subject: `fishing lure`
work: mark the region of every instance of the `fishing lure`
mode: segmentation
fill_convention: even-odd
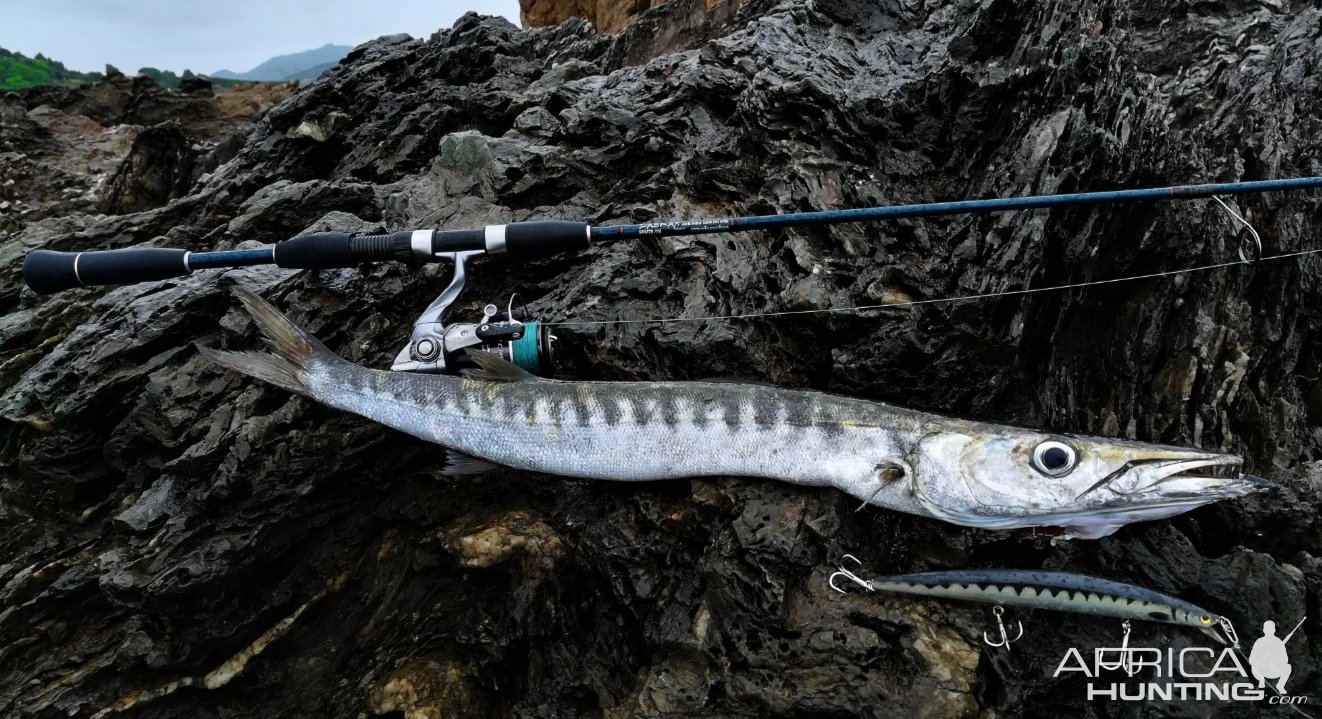
[[[1175,597],[1137,586],[1077,573],[1035,570],[997,569],[958,570],[884,576],[865,580],[841,566],[827,581],[833,590],[845,593],[835,582],[843,577],[868,590],[987,603],[996,605],[1043,609],[1132,620],[1152,621],[1196,628],[1221,642],[1239,648],[1239,642],[1232,623],[1227,618]],[[1006,640],[1002,627],[1002,642]],[[848,559],[859,561],[849,554]]]

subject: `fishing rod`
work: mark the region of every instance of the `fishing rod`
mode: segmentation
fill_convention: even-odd
[[[427,229],[403,230],[387,234],[316,233],[285,240],[264,248],[200,253],[168,248],[134,248],[104,251],[68,252],[36,250],[28,254],[21,268],[25,282],[38,295],[89,286],[127,284],[184,277],[200,270],[269,265],[292,269],[324,269],[352,267],[371,262],[396,261],[408,263],[449,262],[454,266],[451,282],[416,322],[408,345],[397,355],[392,370],[431,373],[453,373],[469,366],[467,350],[479,349],[493,352],[539,375],[549,371],[553,358],[553,339],[548,328],[515,311],[513,297],[503,313],[494,305],[486,305],[481,321],[446,325],[445,313],[466,287],[466,261],[482,255],[536,257],[588,249],[594,238],[617,239],[681,236],[967,214],[981,214],[1061,207],[1095,206],[1128,202],[1178,201],[1222,196],[1322,188],[1322,177],[1295,178],[1069,194],[1044,195],[725,218],[598,226],[566,221],[528,221],[457,230]],[[1238,248],[1241,260],[1249,263],[1262,257],[1260,241],[1248,222],[1221,203],[1248,231],[1256,245]]]
[[[1059,207],[1092,206],[1130,202],[1186,200],[1219,196],[1322,188],[1322,176],[1285,179],[1068,194],[1044,195],[739,217],[636,224],[592,226],[567,221],[529,221],[457,230],[406,230],[376,235],[351,235],[347,233],[317,233],[289,239],[261,249],[194,253],[179,249],[145,248],[70,253],[44,250],[30,252],[22,269],[26,284],[40,295],[86,286],[128,284],[186,276],[197,270],[269,265],[295,269],[323,269],[349,267],[378,261],[433,262],[449,258],[450,253],[463,252],[532,256],[586,249],[593,238],[667,237],[964,214],[979,214]]]

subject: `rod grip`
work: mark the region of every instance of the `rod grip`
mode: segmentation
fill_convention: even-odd
[[[504,228],[505,242],[505,252],[511,255],[532,256],[543,256],[586,249],[590,246],[590,227],[584,223],[564,221],[528,221],[507,224]]]
[[[129,284],[187,276],[192,272],[186,263],[189,252],[181,249],[161,248],[133,248],[129,249],[71,253],[46,250],[35,250],[27,255],[22,266],[22,273],[25,283],[37,294],[49,294],[79,287],[99,285]]]
[[[367,262],[390,261],[396,260],[403,261],[410,259],[409,232],[399,232],[387,235],[356,235],[335,232],[331,233],[316,233],[276,242],[273,255],[276,265],[284,268],[299,269],[323,269],[353,267]]]

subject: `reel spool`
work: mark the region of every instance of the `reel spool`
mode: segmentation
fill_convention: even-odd
[[[504,359],[536,375],[545,376],[550,374],[554,365],[554,347],[556,339],[548,327],[529,319],[526,311],[513,311],[513,297],[505,313],[500,313],[495,305],[486,305],[482,319],[475,323],[457,323],[446,326],[440,343],[430,337],[420,338],[408,348],[414,360],[428,363],[443,360],[445,374],[456,374],[467,368],[476,366],[469,355],[469,351],[485,351]]]

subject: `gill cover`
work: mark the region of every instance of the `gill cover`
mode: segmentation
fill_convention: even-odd
[[[1053,464],[1045,473],[1034,466],[1034,453],[1044,442],[1060,440],[1050,435],[1020,431],[991,433],[935,432],[924,435],[909,458],[915,468],[914,497],[933,516],[963,525],[992,529],[1022,526],[1025,517],[1040,516],[1068,506],[1079,493],[1079,479],[1070,475],[1087,473],[1076,446],[1068,467]],[[1037,451],[1039,461],[1045,459],[1043,451]]]

